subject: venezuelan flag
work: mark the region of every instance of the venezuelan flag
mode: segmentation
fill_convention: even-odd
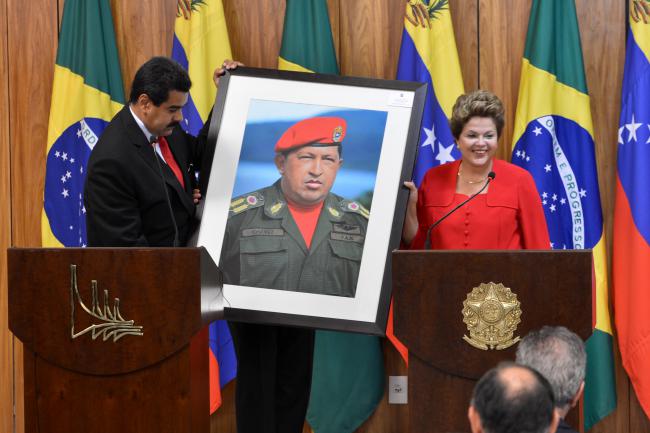
[[[43,247],[86,246],[85,210],[82,197],[86,165],[90,153],[107,124],[121,108],[125,101],[110,7],[108,0],[66,0],[64,8],[56,60],[46,150],[47,157],[42,218],[41,223],[42,243]]]
[[[197,135],[210,114],[216,95],[216,90],[212,79],[214,70],[222,64],[223,60],[232,58],[224,12],[221,0],[178,0],[172,51],[172,57],[189,72],[192,84],[187,104],[182,109],[184,119],[181,126],[190,134]],[[209,370],[210,392],[210,413],[214,413],[222,403],[221,389],[236,376],[237,364],[234,345],[227,323],[223,321],[218,321],[209,325]]]
[[[533,175],[544,207],[552,249],[593,249],[595,282],[594,295],[594,332],[587,342],[588,361],[584,402],[585,431],[616,408],[616,392],[612,346],[612,330],[608,305],[608,289],[605,242],[589,98],[584,71],[578,24],[574,0],[533,0],[525,48],[513,139],[513,163],[525,168]]]
[[[640,403],[647,416],[650,417],[650,313],[650,277],[648,269],[650,262],[650,168],[647,163],[650,157],[650,103],[647,98],[650,93],[650,27],[642,22],[637,23],[630,19],[627,39],[618,140],[617,174],[614,225],[613,275],[615,318],[619,345],[623,366],[628,374]]]
[[[455,160],[460,156],[449,126],[449,120],[455,100],[464,92],[462,75],[456,46],[450,9],[447,0],[420,0],[407,3],[398,66],[397,79],[427,83],[428,86],[422,122],[421,141],[413,176],[414,182],[418,187],[426,172],[431,168]],[[393,318],[391,305],[386,335],[408,364],[408,350],[393,334]],[[418,10],[425,11],[428,22],[425,26],[419,25],[417,19]]]

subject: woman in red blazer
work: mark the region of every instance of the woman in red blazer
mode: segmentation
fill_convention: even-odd
[[[429,227],[452,209],[484,186],[490,172],[495,172],[495,177],[484,191],[443,221],[431,231],[431,248],[436,249],[549,249],[550,242],[540,197],[532,177],[526,170],[504,161],[494,158],[499,137],[504,126],[504,112],[502,102],[493,94],[482,89],[459,97],[454,106],[450,123],[452,132],[462,156],[460,160],[432,168],[426,173],[418,191],[411,181],[405,184],[411,191],[403,233],[403,241],[412,249],[423,249]]]

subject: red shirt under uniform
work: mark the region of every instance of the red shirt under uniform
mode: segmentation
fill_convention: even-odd
[[[541,200],[532,177],[526,170],[504,161],[495,159],[492,166],[496,176],[490,184],[487,193],[478,196],[451,215],[431,231],[431,249],[550,249],[550,241]],[[455,193],[460,160],[430,169],[425,175],[418,192],[417,212],[419,225],[418,230],[409,249],[423,249],[428,227],[469,196]]]

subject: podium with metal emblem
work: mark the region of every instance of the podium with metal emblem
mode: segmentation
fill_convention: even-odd
[[[206,324],[219,317],[221,280],[219,271],[203,249],[187,248],[137,249],[133,248],[8,249],[9,328],[24,344],[24,373],[25,433],[58,432],[209,432],[208,338]]]
[[[468,432],[467,410],[475,382],[488,370],[502,361],[514,361],[517,341],[531,331],[546,325],[563,325],[585,339],[592,333],[592,255],[590,250],[546,251],[394,251],[392,261],[395,335],[409,348],[408,395],[410,432],[427,433]],[[577,427],[580,417],[574,412],[568,421]]]

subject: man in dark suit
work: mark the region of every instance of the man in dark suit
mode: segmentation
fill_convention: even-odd
[[[84,195],[88,241],[89,246],[184,246],[190,236],[193,225],[198,192],[192,193],[195,184],[194,167],[200,167],[208,152],[207,143],[208,120],[197,138],[184,132],[179,125],[183,118],[180,110],[187,103],[191,82],[187,73],[178,63],[166,57],[153,57],[139,68],[132,83],[129,102],[110,122],[93,150],[89,159]],[[238,62],[225,61],[222,68],[216,70],[214,75],[215,85],[226,69],[233,69]]]
[[[516,356],[516,362],[533,368],[542,374],[550,383],[554,391],[556,410],[561,418],[557,433],[575,433],[577,432],[563,420],[569,411],[576,405],[583,393],[585,384],[586,364],[587,356],[583,341],[574,333],[564,327],[543,326],[540,330],[529,333],[519,344]]]

